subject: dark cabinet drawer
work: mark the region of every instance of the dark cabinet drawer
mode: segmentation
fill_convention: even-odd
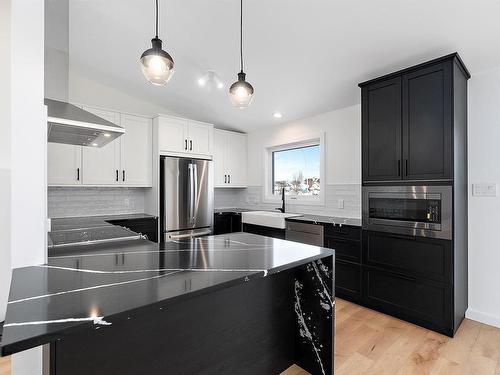
[[[342,226],[338,225],[328,224],[324,224],[324,232],[325,236],[334,237],[340,237],[355,240],[361,240],[361,228],[359,227],[343,225]]]
[[[338,237],[331,237],[325,236],[325,247],[327,247],[335,250],[336,259],[340,259],[360,263],[361,261],[361,242]]]
[[[416,322],[417,324],[428,323],[433,328],[438,327],[442,329],[451,327],[451,309],[452,305],[451,288],[445,284],[402,276],[390,272],[378,270],[366,267],[364,273],[364,277],[366,285],[366,293],[365,297],[368,304],[382,310],[387,313]]]
[[[362,273],[360,265],[342,261],[340,260],[336,260],[335,265],[335,292],[336,296],[352,300],[360,300],[362,295]]]
[[[151,218],[133,219],[111,220],[107,222],[127,228],[137,233],[139,233],[147,237],[147,239],[153,242],[158,242],[158,220],[155,216]]]
[[[214,234],[223,234],[237,232],[241,231],[241,214],[234,212],[218,212],[214,214]]]
[[[433,280],[451,283],[452,247],[451,241],[444,240],[430,239],[420,237],[402,236],[379,232],[363,231],[363,256],[364,264],[385,268],[400,273],[411,276],[428,278]]]

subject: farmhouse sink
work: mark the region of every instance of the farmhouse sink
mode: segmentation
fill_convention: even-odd
[[[276,228],[281,229],[285,229],[285,220],[286,218],[303,216],[300,214],[288,213],[284,213],[273,211],[252,211],[248,212],[242,212],[242,223],[244,223],[262,226]]]

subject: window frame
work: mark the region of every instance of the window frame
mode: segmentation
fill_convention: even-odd
[[[263,202],[276,204],[281,202],[281,197],[273,194],[274,187],[273,183],[274,179],[273,173],[274,169],[274,162],[273,153],[277,151],[282,151],[319,145],[320,151],[320,191],[319,195],[313,196],[303,196],[299,195],[295,196],[286,196],[284,201],[288,204],[297,205],[324,205],[325,199],[326,178],[325,169],[325,150],[324,133],[314,137],[300,140],[283,144],[272,145],[265,148],[264,152],[265,166],[264,171],[265,175],[264,182],[264,192]]]

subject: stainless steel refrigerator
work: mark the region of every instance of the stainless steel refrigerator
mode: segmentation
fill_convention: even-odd
[[[160,225],[163,242],[210,234],[212,230],[214,189],[213,184],[213,169],[212,162],[207,160],[162,156],[160,164]]]

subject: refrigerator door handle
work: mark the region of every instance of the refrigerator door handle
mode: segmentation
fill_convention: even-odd
[[[193,183],[194,187],[193,192],[193,210],[192,219],[193,225],[196,224],[196,218],[198,214],[198,203],[199,198],[198,185],[198,175],[197,164],[193,164]]]
[[[189,179],[189,221],[191,225],[193,224],[194,208],[194,194],[195,196],[194,189],[194,184],[193,180],[194,174],[193,172],[194,166],[191,162],[189,165],[188,163]]]

